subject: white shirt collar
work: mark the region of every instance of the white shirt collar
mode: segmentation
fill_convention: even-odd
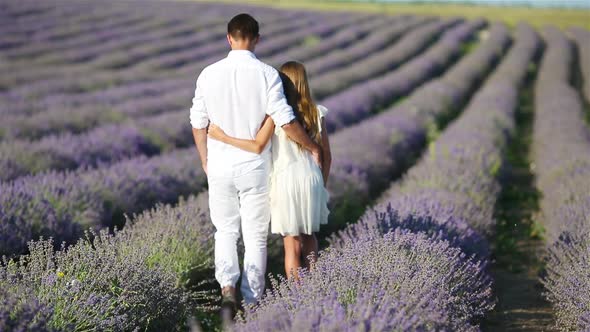
[[[247,57],[256,58],[255,54],[249,50],[232,50],[228,53],[228,57]]]

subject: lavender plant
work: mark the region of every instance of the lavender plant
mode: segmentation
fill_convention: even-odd
[[[0,176],[0,180],[9,181],[23,175],[34,174],[49,170],[55,170],[74,169],[82,167],[95,167],[99,164],[106,165],[140,155],[153,155],[163,151],[188,146],[192,141],[190,129],[190,125],[185,121],[186,115],[184,111],[180,111],[136,120],[129,120],[122,124],[102,126],[80,135],[65,134],[58,136],[48,136],[37,142],[25,141],[12,141],[0,144],[0,166],[4,171]]]
[[[584,113],[582,101],[577,91],[570,83],[572,74],[571,70],[574,57],[574,49],[572,44],[561,31],[552,27],[545,27],[542,31],[547,47],[541,64],[535,89],[535,105],[536,115],[534,125],[533,156],[538,187],[543,194],[541,202],[541,220],[545,228],[547,245],[546,264],[547,275],[541,280],[546,288],[546,297],[554,305],[557,327],[564,331],[580,331],[590,329],[589,315],[590,311],[590,277],[588,273],[590,269],[590,185],[589,177],[590,173],[590,134],[584,120]]]
[[[498,68],[472,100],[460,118],[451,124],[435,142],[431,143],[429,150],[418,164],[409,170],[401,183],[393,185],[379,200],[374,210],[369,210],[362,220],[332,239],[334,244],[357,240],[357,238],[372,237],[398,227],[421,230],[432,227],[429,233],[436,237],[441,237],[458,245],[466,251],[486,257],[488,250],[483,237],[491,234],[494,223],[492,213],[499,188],[495,178],[502,159],[502,151],[514,122],[511,115],[515,108],[517,87],[523,80],[528,62],[532,59],[539,46],[539,39],[530,27],[521,24],[516,33],[516,42]],[[399,219],[404,221],[400,226]]]
[[[18,138],[39,139],[52,134],[69,133],[80,133],[98,126],[122,122],[126,119],[130,118],[134,119],[141,116],[157,115],[180,109],[190,102],[191,90],[186,87],[192,84],[186,80],[163,81],[159,80],[157,84],[153,83],[132,85],[128,85],[103,91],[96,91],[86,94],[82,93],[73,95],[54,95],[46,98],[37,104],[24,103],[20,106],[18,101],[12,102],[13,107],[22,107],[22,115],[8,115],[0,126],[1,137],[5,140]],[[37,109],[47,107],[45,112],[25,116],[32,109]]]
[[[369,240],[348,243],[341,248],[323,251],[313,271],[304,273],[299,283],[289,281],[275,282],[272,291],[268,291],[258,307],[248,309],[245,317],[235,327],[235,331],[273,331],[278,329],[289,331],[305,328],[311,331],[324,331],[339,328],[347,330],[378,331],[382,330],[405,331],[437,330],[446,329],[461,331],[476,330],[470,323],[473,312],[484,312],[490,309],[489,296],[491,291],[489,278],[485,276],[481,263],[471,260],[458,249],[451,247],[446,241],[434,241],[424,234],[398,230]],[[299,320],[304,314],[308,319]]]
[[[491,29],[490,38],[475,50],[462,59],[439,79],[432,81],[417,89],[402,102],[389,108],[385,111],[360,123],[338,131],[331,138],[332,152],[334,161],[329,189],[331,193],[332,208],[339,208],[343,205],[357,203],[361,208],[387,185],[388,181],[408,167],[413,155],[425,144],[427,132],[441,120],[452,116],[460,105],[460,101],[466,98],[477,83],[477,79],[486,75],[509,42],[508,30],[503,26],[494,24]],[[460,85],[454,84],[460,77],[465,84]],[[365,149],[368,144],[373,149]],[[360,142],[353,145],[349,142]],[[463,73],[468,72],[470,76]]]
[[[147,83],[140,81],[134,84],[130,83],[103,91],[52,96],[45,97],[40,101],[25,100],[19,96],[20,92],[10,99],[10,104],[15,113],[25,113],[36,112],[32,116],[14,115],[8,116],[0,127],[0,137],[8,138],[15,137],[38,138],[52,133],[69,132],[81,132],[103,123],[119,122],[126,118],[159,113],[180,108],[180,104],[186,104],[189,100],[191,91],[182,87],[190,87],[194,77],[170,80],[168,75],[159,80],[162,84]],[[361,43],[350,50],[364,55],[367,51]],[[217,55],[196,66],[201,68],[217,59]],[[408,25],[400,23],[400,29],[408,29]],[[56,88],[56,82],[46,86],[51,89]],[[332,58],[329,54],[318,58]],[[142,97],[144,93],[157,95]],[[256,53],[264,57],[263,50]],[[355,59],[343,58],[349,62]],[[35,90],[38,94],[38,88],[28,87]],[[39,109],[44,109],[42,113],[37,113]],[[415,20],[414,26],[421,20]],[[66,81],[61,79],[60,84]],[[273,45],[271,39],[269,45]],[[382,30],[387,31],[384,26]]]
[[[306,69],[311,76],[322,77],[322,75],[335,69],[341,69],[348,64],[353,64],[357,61],[363,60],[368,53],[378,52],[391,46],[405,34],[432,20],[429,18],[409,17],[406,19],[402,18],[388,23],[392,24],[386,28],[382,28],[370,34],[356,43],[342,50],[337,50],[331,49],[329,53],[323,56],[313,58],[306,62]]]
[[[57,331],[48,325],[49,316],[53,313],[45,305],[41,304],[35,295],[29,290],[24,288],[14,289],[3,288],[0,288],[0,330],[5,331],[37,331],[44,332]]]
[[[468,39],[480,28],[486,23],[482,19],[458,25],[443,33],[439,41],[424,52],[399,68],[384,75],[353,86],[324,99],[321,103],[334,111],[327,114],[327,129],[333,131],[356,122],[361,119],[369,116],[376,110],[383,108],[396,99],[407,94],[425,81],[437,75],[451,64],[459,55],[461,43]]]
[[[123,213],[134,213],[149,208],[158,202],[174,202],[179,196],[202,191],[206,179],[197,161],[197,155],[193,148],[187,148],[149,159],[141,157],[118,163],[108,167],[64,173],[51,172],[35,176],[22,177],[11,183],[0,184],[0,225],[18,225],[15,232],[2,233],[0,244],[0,254],[12,254],[22,252],[28,240],[53,236],[58,242],[65,241],[71,242],[79,237],[83,229],[120,225],[122,220]]]
[[[160,268],[148,268],[146,263],[148,258],[147,244],[142,248],[125,248],[124,236],[111,236],[106,230],[98,234],[92,234],[94,238],[87,237],[74,246],[54,252],[52,240],[31,242],[29,246],[30,255],[21,257],[18,261],[5,261],[4,266],[0,267],[0,284],[14,294],[18,294],[21,289],[30,290],[34,292],[40,303],[52,310],[48,325],[57,330],[83,329],[88,330],[132,330],[136,328],[155,330],[172,324],[179,317],[185,317],[187,299],[180,289],[175,286],[174,275]]]
[[[129,68],[129,70],[120,70],[116,72],[106,71],[96,71],[94,66],[81,65],[79,66],[64,66],[56,68],[51,68],[40,66],[34,66],[39,69],[43,68],[47,72],[41,80],[39,70],[32,70],[29,61],[29,71],[23,73],[23,75],[16,73],[4,79],[4,83],[7,87],[22,83],[28,83],[19,90],[30,95],[35,92],[34,97],[38,96],[41,91],[66,91],[68,90],[79,91],[86,88],[96,89],[100,86],[110,86],[118,82],[135,82],[143,80],[148,77],[155,78],[159,74],[152,71],[143,71],[139,68]],[[301,12],[294,11],[285,13],[284,11],[270,10],[257,8],[253,12],[257,12],[269,22],[275,21],[284,22],[282,29],[289,28],[284,24],[291,25],[301,20],[292,19],[298,15],[304,18]],[[195,44],[184,41],[168,49],[169,52],[176,52],[182,49],[193,46]],[[225,17],[235,11],[233,8],[225,8],[221,11]],[[184,74],[179,76],[187,76],[194,72],[187,71],[187,68],[181,68]],[[157,5],[145,7],[157,11],[162,9]],[[184,17],[191,12],[188,9],[196,9],[199,7],[190,7],[185,9]],[[219,57],[227,51],[224,48],[222,53],[217,52],[215,57]],[[217,32],[221,38],[225,34],[222,30]],[[158,57],[159,52],[153,52],[153,49],[151,55]],[[268,28],[266,32],[270,33],[274,31],[272,28]],[[170,77],[170,73],[164,73],[163,77],[167,76]],[[56,81],[54,77],[58,77],[61,79]],[[84,79],[79,76],[84,74]],[[269,16],[269,12],[273,14]]]
[[[411,18],[402,16],[384,17],[377,16],[375,17],[369,17],[366,22],[362,21],[354,25],[349,26],[321,40],[321,43],[303,47],[291,48],[285,51],[272,56],[263,58],[263,61],[277,68],[282,64],[292,59],[297,59],[298,61],[305,62],[308,73],[311,76],[314,72],[311,68],[311,62],[315,59],[320,58],[324,55],[338,49],[339,53],[345,53],[350,50],[352,45],[357,45],[366,41],[376,34],[379,34],[385,27],[390,28],[390,24],[394,24],[400,20]]]
[[[315,96],[320,100],[327,96],[362,80],[388,71],[397,67],[401,64],[427,47],[444,30],[460,22],[460,19],[448,19],[443,21],[436,21],[425,24],[406,34],[398,41],[384,50],[371,55],[361,60],[346,68],[328,73],[314,78],[310,84]]]
[[[582,76],[583,82],[582,92],[588,103],[590,103],[590,31],[579,27],[575,27],[570,29],[570,33],[577,46],[578,54],[578,58],[579,68],[581,72]]]
[[[207,196],[201,195],[183,200],[176,206],[162,205],[133,218],[125,229],[109,234],[107,230],[86,233],[86,237],[70,248],[63,245],[59,251],[55,251],[52,240],[42,240],[29,242],[29,254],[14,260],[5,259],[0,267],[0,289],[7,291],[10,296],[0,308],[0,313],[9,317],[6,321],[7,326],[26,326],[41,330],[87,330],[91,331],[110,330],[135,330],[162,331],[183,330],[187,319],[192,314],[213,310],[217,297],[210,290],[211,277],[209,273],[212,268],[212,228],[206,208]],[[20,303],[15,307],[10,303]]]

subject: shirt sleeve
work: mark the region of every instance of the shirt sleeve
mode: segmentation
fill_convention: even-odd
[[[269,88],[268,93],[268,101],[266,113],[272,118],[277,127],[280,127],[294,120],[295,116],[292,107],[288,104],[285,96],[282,82],[278,73],[276,70],[271,70],[268,75]]]
[[[316,106],[318,110],[320,118],[325,117],[329,111],[325,106],[317,104]]]
[[[201,129],[206,128],[209,122],[209,119],[205,102],[202,86],[204,79],[204,73],[202,72],[197,79],[195,91],[194,96],[192,100],[192,105],[190,109],[190,122],[193,128],[197,129]]]

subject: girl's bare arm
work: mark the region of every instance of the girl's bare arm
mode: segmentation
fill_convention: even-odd
[[[246,151],[258,154],[262,153],[266,145],[270,139],[274,131],[274,121],[268,116],[266,116],[259,131],[258,132],[254,140],[242,139],[229,136],[219,127],[212,123],[209,127],[208,136],[211,138],[233,146]]]

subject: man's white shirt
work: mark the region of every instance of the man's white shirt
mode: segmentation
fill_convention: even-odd
[[[258,60],[254,54],[247,50],[231,50],[227,57],[205,68],[197,78],[195,92],[190,111],[190,122],[193,128],[204,129],[210,122],[216,124],[230,136],[243,139],[254,139],[266,115],[270,116],[278,127],[293,121],[295,116],[291,107],[287,104],[281,80],[276,69]],[[208,151],[207,162],[209,175],[224,176],[237,176],[245,173],[259,166],[266,161],[270,161],[271,142],[270,141],[260,155],[242,150],[216,140],[208,139],[207,144]]]

